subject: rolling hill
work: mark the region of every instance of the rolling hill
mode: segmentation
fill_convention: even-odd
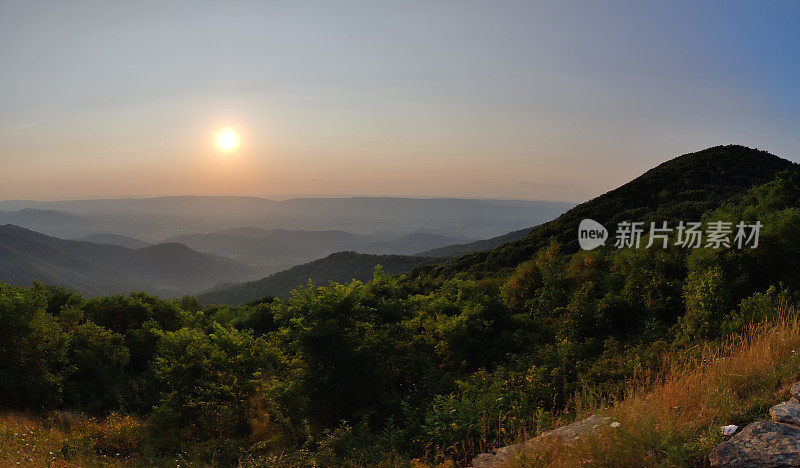
[[[459,241],[459,238],[430,233],[415,233],[407,235],[378,241],[368,242],[353,246],[349,249],[360,253],[364,253],[382,255],[387,254],[410,255],[415,255],[421,251],[447,246]],[[419,255],[432,257],[436,255]]]
[[[98,233],[82,237],[73,239],[72,240],[89,242],[101,244],[108,244],[121,246],[131,248],[142,248],[151,245],[150,243],[128,236],[110,233]]]
[[[370,237],[337,230],[312,231],[277,229],[267,230],[249,227],[242,227],[213,232],[183,235],[168,238],[164,242],[176,242],[184,244],[200,252],[211,253],[231,258],[241,262],[260,267],[264,275],[273,273],[323,257],[337,251],[345,250],[348,246],[369,240]]]
[[[12,211],[0,211],[0,225],[9,224],[57,236],[65,235],[69,236],[73,232],[80,231],[83,227],[92,225],[92,220],[86,217],[68,212],[50,209],[26,208]]]
[[[311,281],[318,285],[325,285],[331,282],[347,282],[354,279],[363,281],[372,279],[376,265],[381,265],[386,273],[395,274],[406,272],[415,266],[434,263],[441,259],[413,256],[360,254],[355,252],[339,252],[303,265],[299,265],[259,280],[236,284],[222,285],[206,291],[198,295],[198,299],[205,304],[224,304],[239,305],[266,296],[286,297],[291,291]]]
[[[431,257],[457,257],[475,252],[490,250],[505,244],[525,237],[534,227],[529,228],[525,228],[490,238],[466,243],[456,244],[446,246],[432,249],[416,253],[415,255]]]
[[[448,245],[458,241],[459,238],[427,233],[416,233],[398,237],[394,236],[358,234],[337,230],[311,231],[278,229],[267,230],[250,227],[242,227],[213,232],[176,236],[166,239],[165,242],[176,242],[184,244],[198,251],[228,257],[244,263],[259,267],[266,274],[274,273],[342,251],[351,251],[378,255],[393,254],[408,255],[426,249]]]
[[[254,276],[253,270],[230,260],[197,252],[184,245],[175,243],[161,244],[135,249],[114,245],[59,239],[13,225],[2,225],[0,229],[0,281],[15,285],[28,286],[33,280],[74,289],[89,296],[129,292],[133,290],[142,290],[167,297],[175,297],[201,290],[222,282],[248,279]]]
[[[560,216],[533,229],[523,238],[490,250],[472,253],[438,265],[416,268],[410,276],[434,279],[451,277],[461,272],[476,277],[483,277],[507,270],[530,258],[553,238],[559,241],[566,253],[577,252],[577,226],[582,219],[590,218],[610,228],[622,220],[672,222],[698,220],[701,214],[739,197],[751,187],[768,182],[780,171],[799,167],[796,163],[781,158],[764,151],[736,145],[714,147],[680,156],[659,165],[628,183],[573,208]]]

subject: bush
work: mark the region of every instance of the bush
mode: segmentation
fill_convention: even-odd
[[[42,409],[54,407],[60,403],[64,369],[66,336],[55,318],[46,312],[47,302],[41,288],[22,289],[0,284],[0,406],[9,407]]]
[[[67,370],[64,382],[64,401],[67,406],[92,413],[101,413],[114,408],[118,408],[121,403],[120,397],[122,388],[126,383],[125,369],[129,359],[129,351],[124,345],[123,337],[93,323],[85,323],[75,328],[69,335],[67,341]]]
[[[739,306],[739,310],[727,317],[725,321],[721,324],[722,333],[727,335],[741,332],[750,324],[774,319],[778,316],[779,310],[784,309],[788,306],[791,295],[789,291],[785,289],[780,289],[775,286],[770,286],[764,293],[757,292],[751,296],[742,300]]]
[[[208,334],[196,329],[183,328],[173,332],[163,332],[154,366],[154,373],[160,389],[159,402],[155,409],[153,420],[156,431],[174,441],[176,434],[180,440],[194,440],[201,441],[213,439],[238,438],[249,435],[252,410],[250,403],[277,363],[277,355],[264,338],[255,338],[247,331],[242,332],[217,325],[214,333]]]
[[[689,341],[707,338],[715,338],[719,336],[720,324],[728,311],[728,293],[724,288],[722,273],[720,267],[713,267],[705,272],[690,272],[684,295],[686,302],[686,314],[680,320],[682,338]]]

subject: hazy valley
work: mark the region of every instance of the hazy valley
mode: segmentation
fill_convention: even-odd
[[[169,197],[152,199],[86,200],[51,202],[14,201],[0,202],[0,223],[5,224],[0,243],[4,257],[2,281],[25,287],[35,280],[72,289],[89,296],[142,290],[167,297],[195,294],[230,283],[263,278],[303,264],[313,263],[281,275],[280,287],[266,287],[262,296],[269,293],[283,295],[312,279],[319,284],[370,278],[373,267],[382,262],[390,273],[400,273],[416,265],[439,261],[429,257],[447,257],[422,253],[471,241],[483,233],[492,234],[525,224],[530,227],[553,218],[572,205],[567,203],[488,200],[363,198],[351,199],[299,199],[280,202],[251,197]],[[344,257],[325,258],[334,253],[347,251],[359,254],[336,266]],[[269,226],[287,222],[286,227],[268,229],[253,226]],[[286,228],[299,226],[326,228],[322,230]],[[225,227],[217,231],[193,232],[214,227]],[[354,230],[350,232],[332,227],[343,227]]]

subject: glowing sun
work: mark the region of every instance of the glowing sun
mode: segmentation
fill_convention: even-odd
[[[239,139],[237,133],[232,129],[224,129],[219,132],[216,136],[215,141],[217,147],[221,150],[225,152],[229,152],[235,150],[239,143]]]

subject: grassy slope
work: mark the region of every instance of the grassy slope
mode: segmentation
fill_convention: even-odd
[[[595,436],[585,438],[571,446],[555,445],[520,457],[512,466],[520,467],[543,466],[576,466],[586,463],[595,466],[691,466],[707,464],[707,455],[712,448],[724,440],[719,427],[733,423],[742,428],[750,422],[769,418],[768,408],[789,398],[788,386],[797,379],[800,371],[800,318],[793,308],[780,314],[777,319],[752,328],[741,336],[731,337],[723,347],[696,347],[684,356],[674,356],[668,364],[668,371],[658,378],[644,379],[630,387],[627,395],[618,401],[592,405],[586,404],[582,414],[596,413],[609,416],[621,423],[619,428],[605,428]]]
[[[10,413],[0,414],[0,466],[17,466],[40,467],[44,466],[61,467],[127,466],[136,465],[128,450],[140,442],[143,423],[130,417],[119,417],[113,416],[105,420],[99,420],[82,415],[57,411],[46,415],[34,415],[26,413]],[[148,464],[155,466],[168,466],[156,460],[150,460]],[[174,457],[170,464],[175,467]]]

